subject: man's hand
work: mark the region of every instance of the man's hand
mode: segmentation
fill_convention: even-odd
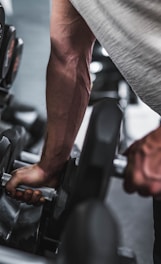
[[[157,198],[161,198],[161,127],[160,127],[150,133],[140,140],[137,141],[131,145],[128,149],[125,154],[128,159],[128,163],[127,167],[125,171],[125,179],[124,186],[126,191],[130,193],[137,192],[143,196],[153,196]]]
[[[20,200],[29,204],[39,205],[39,204],[44,202],[45,201],[40,191],[36,190],[34,192],[30,187],[41,187],[44,186],[53,187],[53,188],[58,186],[59,179],[58,174],[55,174],[49,175],[38,165],[40,164],[35,164],[30,166],[29,166],[18,169],[12,172],[12,177],[10,181],[6,184],[6,192],[12,197],[16,199]],[[29,188],[23,192],[19,191],[16,191],[16,187],[21,184],[29,186],[30,186]]]

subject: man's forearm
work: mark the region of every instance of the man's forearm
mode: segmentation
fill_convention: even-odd
[[[47,136],[41,162],[45,168],[45,169],[50,170],[51,165],[57,166],[61,166],[63,162],[68,159],[72,145],[76,136],[84,115],[88,102],[90,90],[90,79],[88,71],[88,65],[85,58],[74,57],[69,59],[63,62],[58,61],[53,53],[48,66],[47,77],[47,114],[48,118],[47,125]]]
[[[47,87],[46,91],[47,105],[47,135],[41,159],[40,165],[45,171],[50,172],[61,169],[63,165],[69,157],[71,149],[84,115],[88,102],[91,86],[89,72],[89,65],[91,60],[92,48],[95,38],[84,21],[72,6],[68,0],[55,0],[52,8],[51,27],[51,50],[49,62],[47,70]]]

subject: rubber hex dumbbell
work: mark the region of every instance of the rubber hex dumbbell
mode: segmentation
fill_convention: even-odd
[[[14,50],[16,34],[16,30],[14,26],[12,25],[5,25],[4,29],[4,33],[2,42],[0,52],[1,56],[0,57],[0,78],[1,80],[5,78],[8,71],[11,63]]]
[[[1,87],[9,89],[12,85],[17,75],[19,69],[22,56],[23,49],[24,43],[22,39],[20,38],[16,38],[15,43],[15,44],[13,52],[13,56],[12,57],[10,66],[6,76],[2,81],[1,83]]]
[[[2,43],[4,32],[5,18],[5,16],[4,10],[1,4],[0,2],[0,48]]]

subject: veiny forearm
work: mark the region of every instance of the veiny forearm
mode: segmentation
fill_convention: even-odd
[[[91,59],[92,49],[95,38],[85,22],[68,0],[53,0],[50,35],[51,39],[51,51],[47,71],[46,89],[47,107],[47,134],[43,151],[40,163],[40,166],[46,171],[50,173],[57,171],[62,168],[63,165],[69,157],[71,149],[84,115],[88,102],[90,91],[90,85],[89,66]]]
[[[88,65],[86,62],[86,58],[80,57],[76,57],[68,58],[68,60],[63,62],[58,61],[56,57],[52,53],[53,58],[51,58],[48,66],[47,77],[47,114],[48,118],[47,127],[47,136],[41,162],[46,169],[49,170],[51,166],[60,166],[68,159],[74,140],[76,136],[84,115],[88,102],[90,90],[90,79],[88,69]]]

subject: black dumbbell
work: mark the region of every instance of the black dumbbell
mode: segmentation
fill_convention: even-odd
[[[118,141],[120,127],[121,121],[122,116],[121,111],[115,100],[107,98],[103,101],[99,103],[95,106],[91,117],[89,126],[83,148],[80,158],[79,162],[79,166],[73,165],[73,168],[70,164],[68,167],[67,174],[68,176],[70,174],[74,167],[76,167],[77,172],[73,182],[72,187],[74,191],[74,199],[76,202],[76,197],[82,201],[87,198],[91,198],[99,196],[103,198],[105,196],[109,179],[109,178],[106,176],[112,174],[113,162]],[[13,165],[19,167],[23,165],[26,160],[24,159],[22,160],[22,154],[18,165],[18,160],[15,161],[17,165]],[[114,121],[110,123],[106,121],[108,116],[114,116]],[[66,178],[69,177],[65,177],[63,185],[66,188],[68,188]],[[92,180],[92,190],[90,190],[91,182]],[[76,161],[79,159],[75,159],[72,163]],[[97,177],[97,175],[101,175],[101,177]],[[13,163],[16,158],[14,157]],[[29,163],[32,163],[30,159]],[[10,141],[12,137],[11,135]],[[83,192],[81,191],[83,188]],[[115,166],[118,167],[118,165]],[[58,197],[59,200],[59,194]]]
[[[20,38],[16,38],[15,40],[15,44],[13,52],[13,54],[9,68],[5,78],[3,79],[1,83],[1,87],[9,89],[12,85],[17,75],[19,69],[22,56],[23,49],[24,43],[22,39]]]
[[[59,253],[54,258],[50,258],[39,256],[32,254],[27,253],[21,250],[14,249],[10,247],[0,246],[1,260],[1,264],[19,264],[25,262],[29,264],[33,263],[50,264],[70,264],[74,263],[77,264],[81,263],[88,264],[92,264],[96,262],[100,264],[108,263],[113,264],[118,264],[117,248],[118,244],[118,228],[117,223],[110,209],[98,201],[93,200],[80,205],[76,208],[70,217],[67,224],[66,229],[63,235],[62,240],[61,248]]]
[[[118,104],[116,99],[106,98],[100,102],[94,107],[92,115],[90,121],[80,158],[78,171],[77,176],[75,180],[73,204],[77,200],[86,200],[87,196],[89,198],[100,197],[100,199],[104,199],[108,188],[108,184],[112,173],[113,161],[115,157],[116,151],[119,141],[121,121],[122,121],[122,112]],[[91,187],[91,181],[92,183],[92,190]],[[83,192],[79,191],[83,189]]]
[[[41,235],[39,243],[39,249],[41,253],[44,247],[52,248],[53,244],[48,242],[54,240],[59,241],[61,233],[70,214],[76,206],[84,201],[95,198],[103,201],[105,197],[112,172],[113,166],[113,159],[114,159],[118,142],[120,128],[122,117],[122,113],[115,99],[107,98],[95,105],[91,116],[80,158],[73,159],[68,163],[67,168],[59,188],[57,191],[57,196],[53,207],[43,207],[43,216],[40,222],[40,231]],[[46,226],[45,218],[49,224]]]
[[[5,78],[8,71],[11,63],[14,50],[16,34],[16,30],[14,26],[12,25],[6,25],[5,23],[4,32],[3,38],[0,51],[1,56],[0,57],[0,80],[1,80]]]
[[[27,137],[26,132],[24,128],[19,126],[16,126],[12,128],[5,131],[0,134],[0,169],[1,187],[4,187],[6,183],[9,179],[11,175],[7,173],[12,170],[14,162],[14,160],[16,164],[16,158],[21,157],[22,157],[26,156],[28,160],[28,163],[21,163],[21,166],[25,165],[29,165],[29,163],[32,159],[35,163],[35,160],[33,160],[33,156],[37,156],[29,153],[23,152],[22,151],[26,143]],[[55,197],[56,197],[56,192],[54,189],[45,187],[40,189],[45,198],[50,201]],[[28,188],[27,186],[20,186],[19,189],[24,190]]]
[[[13,125],[17,125],[24,126],[30,135],[30,141],[28,141],[27,150],[29,151],[33,151],[29,149],[40,140],[44,137],[46,125],[46,120],[43,118],[41,116],[38,112],[34,107],[22,104],[19,103],[13,100],[12,101],[3,111],[1,117],[3,121]],[[30,116],[30,120],[26,117]]]
[[[86,136],[82,152],[81,153],[80,158],[77,157],[70,160],[64,173],[62,173],[62,179],[59,187],[57,191],[51,188],[41,188],[42,193],[49,202],[43,208],[42,216],[40,220],[39,233],[38,250],[41,251],[51,243],[48,242],[56,239],[60,240],[60,235],[71,212],[78,204],[91,199],[96,198],[103,201],[106,193],[112,172],[114,158],[118,141],[122,114],[120,109],[115,100],[106,98],[106,99],[94,106]],[[10,176],[9,174],[2,173],[2,185],[4,185]],[[20,191],[29,187],[24,186],[19,186]],[[107,119],[111,121],[107,123]],[[50,248],[54,248],[52,244]],[[47,220],[48,225],[45,224]],[[54,228],[52,227],[54,222]]]
[[[0,2],[0,48],[2,43],[4,32],[5,18],[5,16],[4,10],[1,4]]]
[[[1,186],[4,187],[6,183],[10,178],[11,176],[9,173],[11,170],[17,168],[15,167],[17,163],[20,164],[21,162],[21,167],[24,165],[29,165],[34,156],[35,157],[33,154],[22,152],[26,144],[27,137],[28,137],[24,128],[24,127],[19,126],[15,126],[1,133],[0,138],[1,136],[0,147],[0,170],[1,182]],[[51,201],[57,196],[55,189],[51,188],[43,187],[45,188],[38,188],[42,191],[42,195],[46,198],[44,199]],[[17,158],[21,158],[22,157],[24,161],[24,155],[25,155],[28,162],[29,163],[25,163],[21,161],[16,160]],[[25,186],[19,186],[18,189],[19,190],[23,191],[29,187]]]

